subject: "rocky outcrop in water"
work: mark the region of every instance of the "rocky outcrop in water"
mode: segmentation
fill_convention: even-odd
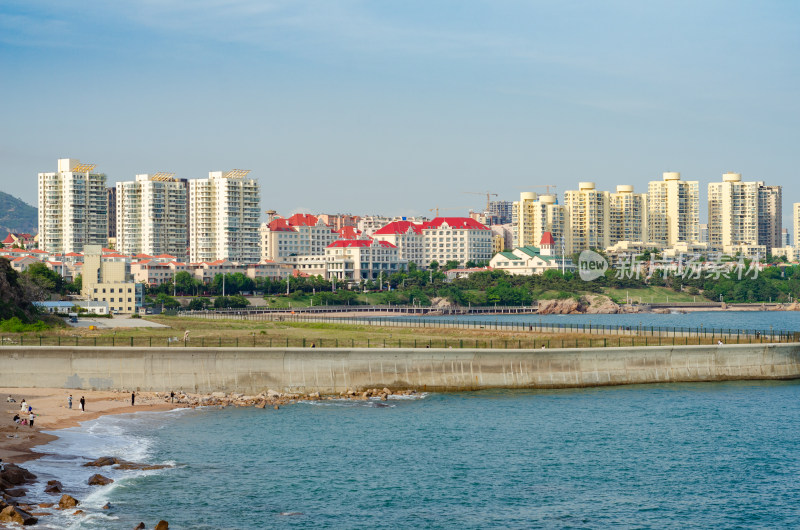
[[[73,508],[80,504],[78,500],[68,494],[64,494],[60,499],[58,505],[59,509],[66,509]]]
[[[24,526],[36,524],[38,520],[34,516],[18,507],[7,505],[0,512],[0,524],[10,523],[14,523]]]
[[[110,484],[114,482],[114,480],[99,474],[93,474],[88,480],[88,485],[95,486],[102,486]]]

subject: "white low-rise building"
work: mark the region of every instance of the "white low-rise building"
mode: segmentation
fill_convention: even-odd
[[[399,259],[397,246],[385,241],[365,239],[357,240],[338,240],[327,247],[325,253],[328,275],[334,277],[338,280],[370,280],[387,279],[390,275],[406,268],[407,261]]]
[[[548,231],[543,236],[539,247],[530,246],[518,247],[511,251],[498,253],[490,260],[489,267],[498,270],[502,270],[513,275],[538,275],[550,270],[569,272],[575,271],[576,268],[570,258],[555,255],[554,250],[555,244],[552,236]]]

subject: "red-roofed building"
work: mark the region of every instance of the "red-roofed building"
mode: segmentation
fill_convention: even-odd
[[[2,246],[5,248],[10,248],[16,245],[20,248],[27,249],[32,249],[35,245],[35,238],[33,235],[26,233],[9,233],[2,242]]]
[[[477,221],[468,217],[438,217],[432,220],[419,224],[406,221],[397,221],[390,223],[373,233],[374,238],[391,242],[398,247],[400,258],[413,262],[422,267],[427,267],[433,260],[443,265],[449,261],[456,261],[463,266],[469,261],[488,261],[492,256],[492,246],[493,236],[491,230]]]
[[[358,239],[362,236],[362,232],[355,227],[351,226],[345,226],[340,229],[336,231],[336,233],[340,239]]]
[[[286,218],[276,218],[269,222],[261,225],[261,261],[269,260],[280,262],[287,262],[289,257],[300,256],[324,256],[326,247],[338,238],[338,234],[320,219],[312,215],[299,213]]]
[[[321,214],[317,217],[323,222],[332,228],[332,230],[338,231],[347,226],[357,227],[360,218],[361,217],[347,214]]]
[[[425,250],[424,237],[422,231],[422,225],[407,221],[393,221],[372,233],[375,239],[389,242],[395,245],[398,249],[398,258],[406,261],[415,263],[421,267],[427,266],[425,259]]]
[[[328,277],[333,276],[338,280],[349,280],[354,281],[387,279],[392,274],[406,267],[407,261],[398,259],[398,250],[396,246],[387,241],[364,239],[338,240],[327,246],[325,253]]]
[[[477,221],[468,217],[437,217],[431,221],[424,223],[422,227],[425,246],[425,267],[433,261],[443,265],[449,261],[456,261],[462,266],[471,261],[475,262],[488,261],[492,256],[492,244],[493,236],[491,230]]]

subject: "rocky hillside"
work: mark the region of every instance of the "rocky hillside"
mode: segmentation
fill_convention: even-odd
[[[38,229],[38,209],[4,192],[0,191],[0,237],[4,238],[7,232],[22,233],[36,233]]]

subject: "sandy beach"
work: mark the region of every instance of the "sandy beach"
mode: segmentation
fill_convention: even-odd
[[[186,405],[171,404],[149,392],[137,393],[135,407],[130,404],[131,394],[126,392],[74,390],[51,388],[0,388],[0,457],[6,463],[19,463],[40,457],[31,448],[47,443],[56,437],[42,432],[77,426],[81,422],[94,419],[103,415],[166,410]],[[32,408],[36,417],[32,428],[26,425],[18,425],[12,421],[14,414],[19,412],[23,397]],[[82,395],[86,400],[86,412],[81,412],[79,401]],[[68,397],[71,393],[73,397],[73,409],[68,409]],[[7,402],[8,395],[17,402]]]

